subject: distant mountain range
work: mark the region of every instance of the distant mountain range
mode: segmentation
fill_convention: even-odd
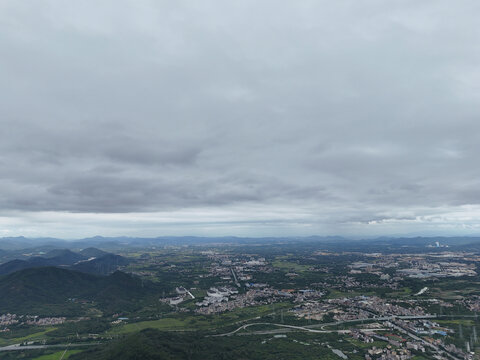
[[[87,248],[78,252],[74,252],[68,249],[54,249],[41,256],[33,256],[26,259],[16,259],[0,264],[0,275],[6,275],[23,269],[34,268],[49,266],[61,267],[86,273],[105,275],[112,273],[121,266],[128,265],[129,261],[124,257],[106,252],[95,248]]]
[[[386,252],[406,252],[445,251],[445,247],[439,246],[439,249],[432,248],[437,242],[442,245],[447,246],[452,250],[461,251],[480,251],[480,237],[471,236],[443,237],[380,237],[372,239],[354,240],[338,236],[277,237],[250,238],[229,236],[223,237],[197,237],[193,236],[144,238],[126,237],[107,237],[95,236],[95,237],[76,240],[66,240],[51,238],[43,238],[31,239],[23,237],[0,238],[0,264],[16,259],[28,261],[29,264],[12,264],[8,266],[23,268],[32,266],[31,261],[38,261],[39,266],[49,265],[58,266],[73,266],[72,261],[67,261],[68,253],[50,253],[58,249],[68,249],[74,252],[78,262],[92,257],[99,258],[108,253],[113,253],[120,250],[131,249],[153,248],[169,246],[228,244],[233,244],[246,247],[251,246],[277,244],[283,246],[309,246],[316,249],[332,251]],[[50,262],[40,259],[32,260],[33,257],[54,258]],[[105,259],[107,263],[115,264],[115,259]],[[11,272],[0,268],[0,274]],[[97,268],[105,269],[106,267],[98,266],[98,262],[94,262]],[[86,266],[82,265],[81,270],[85,271]],[[118,258],[118,267],[122,263]],[[110,267],[109,272],[115,269]],[[80,259],[79,255],[85,257]],[[73,260],[76,258],[71,255]]]
[[[135,237],[108,237],[97,236],[75,240],[66,240],[54,238],[42,238],[8,237],[0,238],[0,257],[2,257],[2,250],[16,251],[24,249],[37,249],[42,248],[45,250],[50,249],[67,248],[73,250],[79,250],[93,247],[111,251],[128,247],[141,247],[172,246],[225,243],[244,244],[256,244],[287,243],[291,242],[304,243],[314,242],[323,243],[349,244],[368,243],[399,245],[417,245],[425,243],[432,243],[439,241],[453,245],[463,245],[467,244],[480,243],[480,236],[458,236],[444,237],[440,236],[422,237],[386,237],[370,238],[361,240],[338,236],[317,236],[295,237],[269,237],[255,238],[230,236],[222,237],[168,236],[151,238]]]

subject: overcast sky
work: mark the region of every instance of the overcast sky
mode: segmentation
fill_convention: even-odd
[[[335,234],[357,236],[404,234],[480,234],[480,3],[476,1],[425,0],[251,1],[147,1],[135,0],[33,1],[1,0],[0,9],[0,236],[53,236],[71,238],[95,235],[159,236],[164,235],[238,235],[242,236]]]

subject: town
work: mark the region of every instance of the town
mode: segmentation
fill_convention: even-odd
[[[474,359],[480,344],[477,337],[477,328],[480,324],[477,313],[480,309],[479,255],[474,251],[457,251],[451,246],[430,246],[418,247],[409,252],[392,249],[385,251],[358,251],[323,248],[317,244],[235,246],[221,245],[151,247],[124,249],[116,255],[129,260],[116,268],[142,284],[138,291],[150,284],[157,290],[147,297],[141,295],[139,302],[126,306],[121,305],[110,313],[97,299],[84,296],[66,297],[64,301],[65,311],[49,311],[45,304],[37,311],[0,313],[1,342],[10,349],[20,337],[20,345],[41,346],[36,350],[46,352],[54,344],[67,341],[74,347],[114,341],[142,329],[151,327],[180,334],[194,329],[205,339],[215,339],[231,342],[247,342],[258,351],[280,343],[308,357],[312,351],[323,353],[326,358],[375,360],[380,359]]]

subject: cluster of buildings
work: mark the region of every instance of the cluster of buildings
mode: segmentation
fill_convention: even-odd
[[[418,306],[414,303],[410,304],[397,304],[375,296],[356,296],[358,297],[347,298],[329,299],[303,302],[298,306],[290,311],[298,318],[317,320],[322,320],[326,314],[332,314],[334,321],[343,321],[362,320],[382,317],[401,316],[407,316],[411,317],[427,315],[422,307]]]
[[[479,312],[480,310],[480,296],[478,295],[471,295],[467,298],[464,298],[460,300],[458,300],[459,303],[464,306],[469,310],[473,312]]]
[[[355,262],[350,265],[350,274],[368,273],[375,274],[387,280],[395,281],[405,277],[416,278],[435,278],[450,277],[473,276],[477,275],[475,262],[480,261],[477,257],[470,253],[446,252],[441,253],[413,254],[365,254],[370,257],[369,261],[361,261]],[[395,277],[391,278],[391,276],[385,273],[385,270],[395,268]]]
[[[259,273],[270,273],[278,270],[278,266],[270,264],[261,256],[220,254],[212,251],[202,253],[212,260],[207,272],[198,277],[210,277],[210,287],[205,296],[196,301],[195,313],[205,315],[216,314],[244,307],[270,304],[287,300],[297,305],[289,311],[298,319],[329,322],[352,322],[356,324],[362,322],[361,329],[352,329],[348,330],[353,338],[366,344],[383,341],[389,344],[385,348],[372,347],[365,356],[365,360],[397,360],[410,359],[421,353],[434,354],[439,360],[450,354],[459,359],[470,359],[470,354],[448,344],[447,335],[452,335],[454,331],[431,320],[437,316],[428,314],[425,302],[431,301],[433,305],[440,305],[440,308],[453,306],[450,302],[434,299],[427,299],[421,295],[429,293],[428,286],[410,297],[399,300],[383,298],[376,296],[354,296],[330,299],[325,299],[324,289],[339,289],[344,292],[357,291],[362,288],[387,287],[397,290],[406,277],[415,278],[433,278],[471,276],[476,275],[476,262],[480,262],[480,257],[474,258],[472,254],[462,253],[394,254],[362,254],[364,260],[350,263],[348,273],[341,273],[335,276],[319,277],[315,283],[309,283],[307,289],[299,290],[297,283],[302,271],[320,271],[314,267],[304,270],[294,267],[284,267],[282,274],[285,279],[277,289],[268,284]],[[177,296],[163,300],[172,305],[177,305],[189,297],[190,291],[182,287],[177,287]],[[463,300],[466,307],[472,311],[480,310],[480,296],[473,296]],[[328,273],[329,269],[325,267],[321,272]],[[290,284],[292,288],[279,289]],[[325,320],[327,314],[331,320]]]
[[[228,302],[230,296],[238,293],[238,291],[230,287],[224,286],[226,287],[211,287],[207,292],[207,296],[204,297],[203,301],[195,303],[198,307],[208,307],[212,305],[214,306],[220,304],[224,302]]]
[[[469,360],[473,359],[472,353],[463,351],[452,344],[447,344],[440,338],[433,335],[446,335],[446,332],[452,332],[452,330],[445,328],[430,320],[402,320],[397,319],[385,322],[386,326],[395,331],[394,333],[382,333],[366,332],[362,330],[352,330],[351,335],[355,338],[363,341],[367,343],[372,342],[372,338],[376,340],[385,341],[390,344],[383,348],[376,347],[372,347],[365,356],[365,360],[376,360],[380,359],[391,360],[408,359],[413,358],[415,354],[429,354],[432,358],[441,360],[452,359],[462,359]]]
[[[232,287],[214,287],[210,288],[204,300],[195,304],[199,307],[195,312],[205,314],[212,314],[219,313],[249,306],[254,306],[271,304],[281,300],[289,299],[301,303],[322,297],[324,293],[316,290],[306,289],[301,290],[287,289],[278,290],[267,286],[267,284],[261,284],[249,283],[248,290],[244,293],[240,293]]]
[[[5,326],[17,324],[19,321],[19,320],[16,314],[12,314],[8,313],[9,314],[1,314],[0,317],[0,326]]]
[[[255,272],[264,272],[268,273],[272,271],[272,268],[267,263],[265,258],[252,256],[234,256],[227,254],[221,254],[213,252],[205,253],[212,261],[209,276],[218,277],[225,281],[233,281],[238,287],[240,286],[239,282],[242,281],[247,282],[252,279],[252,274]]]
[[[457,347],[453,344],[449,344],[442,347],[451,354],[455,354],[454,355],[464,359],[469,360],[474,359],[474,354],[469,350],[471,350],[469,345],[467,344],[468,351],[466,352],[465,352]]]
[[[351,298],[327,299],[312,301],[307,301],[291,310],[298,318],[320,320],[324,320],[325,314],[331,314],[336,322],[362,322],[361,328],[351,328],[349,334],[355,339],[364,343],[372,343],[377,340],[387,342],[388,346],[383,348],[373,347],[366,354],[365,359],[376,360],[381,359],[390,360],[411,359],[415,354],[428,352],[438,359],[471,359],[471,354],[460,349],[446,342],[448,335],[455,334],[453,330],[440,324],[434,320],[438,316],[425,313],[424,309],[418,305],[417,301],[412,299],[408,303],[388,301],[375,296],[358,296]],[[472,344],[476,342],[476,334],[474,330],[474,340]]]
[[[228,297],[226,292],[213,294],[210,291],[205,299],[208,300],[196,304],[200,307],[194,312],[201,314],[209,315],[233,310],[237,308],[242,308],[250,306],[264,305],[272,303],[276,301],[275,297],[279,292],[270,288],[264,289],[255,289],[247,290],[245,293],[239,294],[230,290]]]
[[[397,272],[400,276],[404,276],[412,278],[433,278],[450,277],[473,276],[477,275],[476,270],[475,272],[476,267],[474,264],[470,264],[451,262],[441,262],[439,263],[423,263],[411,268],[399,269],[398,268]]]
[[[321,291],[312,289],[302,289],[294,292],[295,296],[294,302],[301,303],[308,301],[312,301],[317,300],[321,298],[325,295],[325,293]]]
[[[358,329],[351,329],[350,334],[354,339],[367,343],[372,343],[375,341],[383,341],[388,343],[388,346],[382,347],[374,346],[368,350],[365,356],[365,360],[401,360],[414,358],[415,354],[425,354],[427,350],[426,349],[425,341],[419,338],[413,339],[407,336],[401,336],[396,333],[385,332],[377,333],[372,330]],[[443,350],[432,348],[436,353],[434,356],[435,359],[445,359]],[[379,323],[370,324],[372,328],[381,327]],[[386,322],[386,325],[391,328],[394,326],[391,322]],[[408,334],[408,331],[404,331],[404,334]],[[464,356],[461,357],[463,360]]]
[[[424,309],[419,306],[401,306],[398,301],[382,299],[376,296],[355,296],[357,297],[333,299],[326,300],[332,304],[336,304],[351,310],[361,310],[365,311],[372,316],[422,316],[426,315]]]
[[[335,278],[336,282],[336,284],[331,288],[338,288],[347,289],[361,287],[362,284],[356,279],[350,276],[339,276]],[[369,284],[369,286],[375,286],[375,284]]]
[[[441,327],[438,323],[431,321],[427,319],[422,319],[424,320],[408,321],[409,322],[404,321],[404,326],[409,330],[413,332],[418,335],[438,335],[447,336],[448,333],[453,333],[453,330],[446,327]]]
[[[413,357],[410,350],[402,348],[398,349],[393,348],[389,345],[384,348],[379,348],[375,347],[375,346],[368,350],[368,354],[364,356],[366,360],[405,360],[410,359]]]
[[[359,341],[361,341],[365,343],[373,343],[374,341],[374,339],[371,332],[363,331],[365,330],[355,329],[351,329],[350,335],[355,339]]]
[[[176,287],[176,292],[177,296],[165,298],[160,299],[160,301],[164,302],[170,305],[176,306],[184,301],[188,298],[195,299],[195,296],[188,290],[182,286],[178,287]]]
[[[0,328],[0,332],[9,332],[10,330],[8,326],[25,324],[26,325],[43,326],[56,325],[64,323],[67,319],[64,317],[46,317],[42,318],[38,316],[23,315],[19,315],[7,313],[8,314],[0,314]]]
[[[33,316],[31,317],[27,317],[27,320],[24,322],[28,325],[43,326],[57,325],[62,324],[66,321],[66,317],[49,317],[41,318],[37,316]]]
[[[309,320],[315,320],[319,321],[323,320],[325,315],[336,310],[336,307],[332,304],[315,301],[309,301],[290,310],[297,318],[301,318]]]

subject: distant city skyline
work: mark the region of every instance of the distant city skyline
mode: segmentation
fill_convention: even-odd
[[[33,3],[9,0],[0,2],[0,237],[10,236],[76,238],[92,236],[154,236],[175,235],[268,237],[272,236],[340,235],[359,238],[386,235],[480,235],[480,78],[480,29],[477,25],[480,3],[472,1],[410,1],[398,2],[366,1],[240,2],[208,1],[157,2],[138,0],[65,2],[40,0]]]

